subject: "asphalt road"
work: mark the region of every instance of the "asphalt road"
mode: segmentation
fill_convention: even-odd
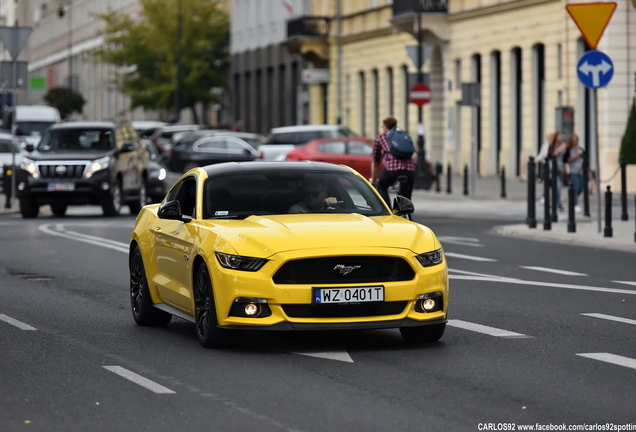
[[[406,344],[397,330],[294,333],[237,332],[233,348],[207,351],[198,344],[192,324],[175,318],[167,328],[142,328],[133,324],[128,297],[127,243],[135,219],[129,215],[103,219],[100,208],[70,209],[67,218],[54,218],[45,212],[35,221],[9,216],[0,218],[0,431],[151,431],[198,430],[231,431],[469,431],[525,425],[633,424],[636,430],[636,412],[631,394],[636,386],[636,277],[633,254],[501,237],[489,231],[502,221],[427,218],[426,222],[442,240],[449,264],[451,279],[449,324],[441,342],[425,345]]]

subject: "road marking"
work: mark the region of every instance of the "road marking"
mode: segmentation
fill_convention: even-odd
[[[349,355],[347,351],[324,351],[316,352],[308,350],[303,352],[297,351],[288,351],[295,354],[314,357],[346,362],[354,363],[353,359]]]
[[[48,234],[65,238],[107,248],[113,249],[121,252],[128,253],[129,251],[129,245],[125,243],[111,240],[99,237],[91,236],[75,232],[65,231],[64,224],[51,223],[49,224],[44,224],[39,226],[39,230]]]
[[[609,353],[580,353],[576,355],[609,363],[630,368],[636,369],[636,360],[631,358],[617,355]]]
[[[441,236],[437,239],[444,244],[452,244],[468,246],[475,247],[484,247],[484,245],[479,243],[481,241],[476,238],[461,237],[447,236]]]
[[[564,275],[573,276],[587,276],[589,275],[585,274],[574,272],[556,269],[542,267],[532,266],[520,266],[520,268],[522,268],[539,271]]]
[[[614,283],[624,284],[629,285],[636,286],[636,282],[632,281],[611,281]]]
[[[495,278],[504,281],[519,281],[519,279],[495,275],[491,275],[474,272],[460,270],[449,268],[448,270],[449,272],[458,273],[466,275],[467,276],[450,276],[455,279],[476,280],[489,280]]]
[[[37,330],[37,329],[20,321],[14,319],[3,314],[0,314],[0,320],[19,328],[22,330]]]
[[[468,322],[460,320],[453,319],[448,321],[448,325],[459,328],[463,329],[477,332],[497,337],[516,338],[533,338],[530,336],[518,333],[500,329],[483,325]]]
[[[445,256],[450,257],[469,260],[484,262],[497,262],[497,260],[495,259],[480,257],[474,256],[455,253],[449,252],[445,252]]]
[[[607,320],[620,322],[629,324],[636,325],[636,320],[635,320],[608,315],[596,313],[582,313],[581,315],[593,317]]]
[[[102,366],[106,369],[118,375],[143,387],[155,393],[160,394],[173,394],[177,392],[175,392],[161,385],[139,375],[133,372],[123,368],[119,366]]]

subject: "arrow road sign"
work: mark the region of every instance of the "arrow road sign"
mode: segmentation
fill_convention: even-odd
[[[577,73],[580,81],[588,88],[597,89],[605,86],[609,83],[613,76],[614,68],[612,60],[605,54],[599,51],[591,50],[584,53],[580,58],[577,65]]]

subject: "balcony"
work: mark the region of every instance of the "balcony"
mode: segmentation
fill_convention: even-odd
[[[331,18],[327,17],[307,16],[297,18],[287,21],[287,36],[286,45],[290,53],[299,53],[316,65],[321,65],[328,61],[329,57],[329,47],[327,39],[330,33],[330,28]]]
[[[400,31],[410,33],[417,37],[417,24],[418,16],[421,20],[422,29],[425,34],[425,39],[433,39],[426,42],[447,41],[449,37],[448,14],[448,9],[447,0],[393,0],[392,8],[393,12],[392,25]]]

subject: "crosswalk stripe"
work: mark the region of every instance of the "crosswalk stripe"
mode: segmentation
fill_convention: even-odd
[[[605,362],[634,369],[636,369],[636,359],[634,359],[609,353],[578,353],[577,356],[593,359]]]
[[[545,272],[558,274],[572,276],[587,276],[587,274],[580,273],[562,270],[543,267],[533,266],[520,266],[520,268],[523,268],[531,270],[541,271]]]
[[[629,324],[636,325],[636,320],[618,317],[603,314],[595,313],[582,313],[581,315],[593,317],[607,320],[620,322]]]
[[[448,321],[448,325],[454,327],[477,332],[497,337],[516,338],[530,338],[533,336],[529,336],[522,334],[518,333],[487,326],[479,324],[468,322],[461,320],[453,319]]]

